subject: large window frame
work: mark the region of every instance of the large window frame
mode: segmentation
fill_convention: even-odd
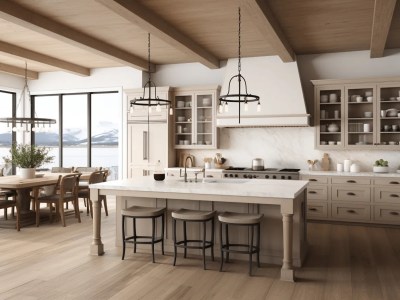
[[[63,106],[64,96],[79,95],[87,95],[87,101],[86,103],[87,107],[87,129],[88,127],[87,136],[87,166],[91,168],[92,156],[92,121],[91,117],[92,113],[92,96],[100,94],[112,94],[119,93],[119,91],[112,90],[110,91],[81,92],[71,93],[39,94],[31,95],[31,117],[34,117],[35,111],[35,101],[37,97],[56,96],[58,97],[59,107],[59,123],[58,121],[59,143],[58,147],[59,155],[59,166],[63,168]],[[31,131],[31,144],[34,145],[35,143],[35,132]]]
[[[11,95],[12,106],[11,109],[11,115],[8,117],[16,118],[17,114],[17,93],[15,92],[10,91],[2,89],[0,89],[0,93],[8,94]],[[17,133],[11,130],[11,144],[16,144],[17,140],[16,141]],[[14,165],[13,165],[11,170],[12,174],[15,174],[16,173],[16,169]],[[11,125],[11,129],[14,125],[15,127],[15,122]]]

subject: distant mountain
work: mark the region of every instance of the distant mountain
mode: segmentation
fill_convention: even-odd
[[[104,132],[100,134],[94,135],[92,138],[92,145],[102,145],[106,146],[113,145],[118,145],[118,129],[114,129],[107,132]],[[59,135],[55,133],[44,133],[40,132],[35,135],[36,144],[41,145],[57,146],[59,142]],[[66,133],[68,134],[64,134],[63,141],[64,146],[72,146],[87,145],[87,138],[81,139],[77,138],[74,134]]]
[[[11,146],[12,134],[10,133],[4,133],[0,134],[0,146],[4,147],[8,147]]]

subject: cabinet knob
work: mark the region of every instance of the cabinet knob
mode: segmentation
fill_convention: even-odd
[[[347,210],[347,212],[352,214],[357,213],[355,211],[350,209],[351,210]]]
[[[312,190],[307,193],[312,194],[317,194],[317,192],[316,191],[312,191]]]
[[[398,212],[392,211],[389,213],[392,215],[398,216],[400,214]]]
[[[355,196],[356,194],[352,192],[348,192],[347,195],[351,196]]]
[[[397,194],[391,194],[390,197],[398,198],[400,196]]]
[[[316,179],[311,178],[311,179],[308,180],[311,181],[316,182],[318,180]]]
[[[310,208],[307,210],[312,211],[317,211],[317,209],[315,208]]]
[[[356,183],[356,181],[354,180],[347,180],[347,183]]]
[[[399,184],[399,182],[395,181],[391,181],[390,184]]]

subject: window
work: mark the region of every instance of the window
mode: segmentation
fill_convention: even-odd
[[[12,130],[12,124],[8,125],[7,123],[0,123],[0,168],[3,163],[3,156],[9,156],[9,150],[12,144],[16,142],[16,134]],[[16,116],[16,93],[5,91],[0,90],[0,118],[8,118]],[[5,173],[8,174],[11,172],[11,168],[5,170]]]
[[[57,125],[52,127],[49,132],[38,132],[32,133],[32,140],[35,144],[51,147],[51,153],[57,158],[52,164],[44,167],[50,168],[54,166],[74,167],[87,166],[101,167],[110,169],[112,178],[117,178],[118,170],[118,140],[121,116],[120,115],[121,108],[120,97],[117,92],[94,92],[90,93],[82,93],[50,95],[34,95],[32,101],[36,115],[42,117],[55,118],[57,121]]]

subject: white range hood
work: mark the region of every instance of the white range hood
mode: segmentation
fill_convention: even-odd
[[[257,102],[249,103],[249,111],[245,112],[243,105],[241,108],[241,119],[239,125],[238,116],[238,104],[234,103],[229,103],[229,112],[217,113],[217,127],[300,127],[309,126],[309,114],[307,114],[298,68],[296,62],[288,63],[284,63],[276,56],[268,56],[264,57],[241,58],[241,74],[246,79],[247,85],[248,93],[260,96],[261,112],[256,111]],[[226,72],[221,91],[221,95],[227,94],[229,81],[232,76],[237,75],[237,59],[229,59],[227,63]],[[236,79],[232,80],[230,93],[238,93],[238,84]]]

